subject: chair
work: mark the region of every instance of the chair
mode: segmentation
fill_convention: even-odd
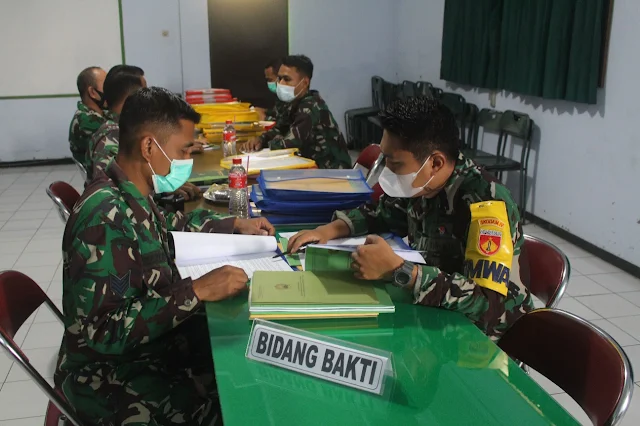
[[[45,420],[45,425],[60,425],[67,419],[77,426],[81,424],[77,418],[74,411],[60,392],[53,389],[37,370],[33,367],[27,357],[13,340],[16,333],[26,320],[43,304],[47,305],[59,320],[63,322],[62,314],[45,293],[34,281],[27,276],[17,271],[2,271],[0,275],[0,344],[14,360],[31,378],[48,397],[50,401]]]
[[[403,99],[408,99],[416,96],[417,91],[416,90],[416,83],[406,80],[402,82],[401,89],[400,97]]]
[[[497,177],[501,180],[503,171],[520,171],[520,200],[519,205],[522,218],[526,215],[528,161],[530,152],[533,126],[533,120],[526,114],[508,110],[502,113],[488,109],[482,109],[477,116],[478,128],[482,127],[484,131],[499,132],[496,155],[477,149],[477,135],[472,148],[463,151],[466,155],[489,171],[496,172]],[[505,156],[508,137],[521,139],[523,143],[520,161],[514,160]]]
[[[454,116],[460,130],[460,138],[462,141],[466,140],[465,129],[466,131],[465,121],[467,112],[466,101],[464,97],[458,94],[445,92],[441,94],[439,101],[444,105],[451,111]]]
[[[358,148],[362,146],[367,142],[365,136],[365,128],[367,123],[359,123],[364,119],[370,116],[377,114],[383,103],[383,94],[384,78],[374,75],[371,79],[372,103],[371,107],[352,109],[345,112],[345,121],[347,141],[351,146]]]
[[[416,96],[421,97],[433,98],[433,94],[432,92],[433,86],[431,83],[423,81],[418,81],[415,86],[416,94]]]
[[[525,242],[520,257],[520,270],[523,283],[528,286],[532,294],[545,303],[546,308],[555,308],[566,290],[570,277],[570,264],[568,259],[562,251],[552,244],[535,236],[525,235]]]
[[[59,215],[64,224],[66,223],[72,211],[75,204],[80,197],[80,194],[70,185],[65,182],[60,181],[56,181],[49,186],[46,190],[47,195],[51,198],[58,210]]]
[[[598,327],[579,317],[564,311],[549,309],[540,309],[528,313],[519,318],[505,333],[499,341],[497,345],[509,355],[534,369],[560,387],[576,401],[587,414],[594,426],[612,426],[618,424],[629,406],[633,390],[633,372],[629,361],[624,351],[611,336]]]
[[[74,162],[78,168],[80,172],[83,177],[83,179],[86,183],[87,179],[87,172],[84,166],[78,161],[74,158],[72,158]]]
[[[367,169],[366,177],[368,185],[372,185],[374,179],[377,183],[377,176],[384,166],[383,156],[379,145],[375,144],[371,144],[362,151],[355,162],[354,169],[362,167]]]
[[[372,187],[373,191],[372,196],[372,201],[374,205],[377,205],[381,196],[385,193],[384,192],[381,187],[379,183],[377,183]]]

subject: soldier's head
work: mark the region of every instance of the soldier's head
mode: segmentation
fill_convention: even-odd
[[[385,157],[386,167],[380,177],[379,182],[382,188],[388,195],[407,198],[423,196],[432,198],[442,189],[453,172],[459,153],[459,143],[458,130],[455,119],[450,110],[438,101],[425,98],[411,98],[407,100],[393,102],[390,106],[379,114],[381,123],[384,130],[381,145],[382,152]]]
[[[113,67],[107,74],[104,83],[104,99],[109,110],[114,113],[119,114],[121,111],[126,98],[140,88],[145,87],[142,80],[143,77],[134,73],[129,73]]]
[[[297,98],[303,97],[308,91],[310,87],[310,82],[313,76],[313,64],[307,56],[301,55],[290,55],[282,59],[282,64],[279,69],[278,74],[278,80],[277,95],[281,101],[290,102]]]
[[[282,62],[283,61],[279,58],[270,61],[265,65],[264,72],[265,79],[267,83],[277,83],[278,77],[278,72]]]
[[[173,160],[189,160],[194,134],[195,126],[200,120],[200,115],[180,97],[163,88],[151,87],[140,89],[127,98],[121,112],[119,122],[119,149],[117,161],[129,178],[144,194],[149,193],[160,178],[170,176],[173,181],[186,163]],[[146,185],[145,189],[140,187]]]
[[[77,89],[84,104],[96,111],[100,111],[104,107],[103,90],[103,85],[106,77],[106,73],[101,67],[92,66],[81,71],[77,78]]]
[[[123,73],[132,74],[140,77],[143,87],[147,87],[147,83],[143,69],[139,67],[131,65],[122,64],[113,66],[108,73],[118,73],[122,72]]]

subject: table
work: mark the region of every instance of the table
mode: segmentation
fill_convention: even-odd
[[[288,426],[339,425],[428,425],[493,426],[580,425],[563,408],[465,317],[455,312],[413,305],[408,295],[389,285],[389,291],[396,306],[396,314],[381,314],[379,319],[345,320],[289,321],[283,323],[360,344],[393,352],[396,377],[387,396],[378,396],[246,359],[245,352],[251,326],[248,316],[246,296],[227,301],[205,304],[218,388],[225,426],[268,425]]]

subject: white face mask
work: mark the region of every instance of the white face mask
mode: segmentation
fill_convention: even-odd
[[[413,187],[413,184],[417,176],[428,162],[431,156],[429,156],[423,164],[421,168],[416,172],[403,175],[398,175],[394,173],[389,169],[385,167],[379,177],[378,182],[383,190],[388,196],[398,198],[411,198],[422,192],[425,187],[432,181],[435,176],[432,176],[422,187]]]
[[[295,86],[289,86],[278,83],[276,89],[276,93],[279,99],[284,102],[292,102],[296,97],[295,93],[295,89],[303,82],[301,81]]]

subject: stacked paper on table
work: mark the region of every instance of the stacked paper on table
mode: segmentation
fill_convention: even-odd
[[[351,209],[370,201],[372,191],[361,171],[351,169],[347,170],[298,170],[276,171],[262,171],[259,176],[257,185],[253,185],[250,196],[253,206],[251,215],[267,217],[272,223],[281,224],[292,224],[325,223],[331,220],[333,213],[337,210]]]
[[[246,235],[186,232],[172,232],[175,249],[176,265],[182,278],[190,277],[196,279],[215,269],[228,265],[239,267],[251,278],[256,271],[291,271],[291,267],[280,257],[273,258],[277,250],[277,243],[275,237]]]
[[[260,272],[255,273],[252,281],[249,302],[250,318],[285,319],[353,318],[358,317],[375,317],[382,313],[394,313],[395,308],[384,287],[367,282],[356,280],[351,273],[321,272]]]

